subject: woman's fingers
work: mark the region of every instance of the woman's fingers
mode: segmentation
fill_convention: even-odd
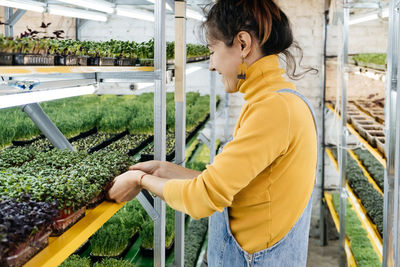
[[[134,182],[137,180],[137,176],[141,174],[141,172],[129,171],[118,176],[114,179],[112,187],[108,190],[107,196],[108,198],[116,201],[117,202],[124,202],[132,199],[137,196],[137,195],[140,191],[140,188],[137,182]]]

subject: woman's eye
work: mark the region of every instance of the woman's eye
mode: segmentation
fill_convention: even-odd
[[[210,55],[213,55],[214,53],[214,51],[210,51]]]

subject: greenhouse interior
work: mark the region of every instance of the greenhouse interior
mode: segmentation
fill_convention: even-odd
[[[299,69],[312,69],[299,79],[281,71],[284,78],[294,84],[297,91],[307,98],[315,112],[316,144],[315,182],[312,189],[312,208],[303,263],[279,259],[273,264],[257,263],[257,257],[241,248],[247,256],[242,263],[219,258],[219,266],[309,266],[313,267],[348,266],[400,266],[400,129],[400,98],[397,94],[400,56],[400,2],[393,0],[255,0],[247,1],[205,0],[0,0],[0,266],[95,267],[165,266],[194,267],[214,266],[213,243],[216,224],[207,216],[196,216],[177,210],[178,204],[169,202],[165,194],[168,182],[163,186],[165,198],[146,187],[153,175],[142,174],[138,184],[142,190],[127,201],[117,201],[110,193],[127,169],[154,160],[193,170],[198,174],[192,177],[208,186],[200,177],[220,166],[225,154],[232,156],[235,140],[241,140],[238,128],[248,104],[243,90],[230,91],[216,64],[217,55],[207,37],[211,10],[230,4],[269,6],[275,3],[288,18],[295,43],[291,46]],[[253,75],[249,68],[236,77],[240,83]],[[233,14],[228,14],[227,27],[241,23]],[[279,53],[279,64],[283,69],[291,64]],[[288,224],[285,216],[273,219],[279,224]],[[210,191],[208,198],[217,199],[218,192]],[[296,206],[294,195],[287,206]],[[231,62],[227,53],[221,61]],[[278,214],[290,214],[295,208]],[[232,212],[226,220],[233,222]],[[250,32],[246,27],[239,31]]]

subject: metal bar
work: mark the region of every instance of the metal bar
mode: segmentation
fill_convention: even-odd
[[[227,93],[225,93],[225,97],[224,102],[225,102],[224,111],[225,121],[224,128],[224,132],[225,142],[227,142],[230,137],[231,133],[229,131],[229,98],[229,94]]]
[[[340,135],[339,159],[340,179],[340,207],[339,211],[340,217],[340,236],[339,240],[340,256],[340,266],[346,266],[345,246],[346,232],[345,224],[346,208],[346,203],[347,195],[345,186],[346,184],[346,169],[347,153],[346,149],[347,143],[347,117],[347,92],[348,74],[347,70],[348,66],[348,41],[349,23],[350,9],[348,5],[350,0],[344,0],[343,13],[343,38],[342,57],[340,59],[340,64],[342,73],[342,77],[341,104],[341,112]]]
[[[398,98],[397,89],[398,85],[399,43],[399,1],[391,0],[389,11],[389,28],[387,58],[386,91],[385,116],[385,124],[386,142],[385,146],[386,152],[386,164],[384,186],[384,205],[383,228],[383,266],[398,266],[399,262],[399,205],[398,201],[399,197],[399,151],[399,133],[398,129],[399,123],[398,118],[400,120],[398,103],[400,103]]]
[[[210,163],[212,163],[215,157],[216,153],[216,74],[213,70],[210,73],[210,122],[211,126],[210,141],[210,147],[209,145],[210,151]]]
[[[165,161],[166,153],[166,52],[165,29],[165,0],[155,1],[155,25],[154,58],[154,67],[155,71],[160,73],[160,79],[155,80],[154,107],[154,154],[155,160]],[[154,221],[154,266],[159,267],[165,267],[165,203],[159,198],[155,198],[155,210],[159,215],[159,219]]]
[[[162,75],[160,71],[151,72],[149,71],[134,71],[132,72],[98,72],[97,75],[98,81],[104,80],[115,79],[128,81],[133,80],[147,80],[149,81],[160,80]]]
[[[7,21],[12,17],[13,13],[13,9],[9,7],[4,7],[4,20]],[[5,36],[8,37],[12,37],[13,35],[13,30],[11,25],[6,24],[4,25],[5,29]]]
[[[186,55],[186,1],[175,1],[174,5],[175,19],[175,141],[175,162],[181,166],[185,166],[186,134]],[[174,266],[179,267],[184,267],[184,244],[185,222],[185,214],[177,211],[175,213],[175,223]],[[170,7],[172,2],[174,1],[169,1]]]
[[[22,17],[26,12],[26,10],[18,9],[12,16],[11,15],[9,19],[5,21],[5,23],[11,25],[9,26],[14,26]]]
[[[54,146],[62,150],[69,150],[74,151],[75,149],[73,147],[61,132],[54,124],[45,113],[38,103],[34,103],[32,104],[26,105],[21,108],[27,114]]]
[[[327,235],[325,217],[325,207],[323,199],[324,198],[325,184],[325,130],[325,112],[326,90],[326,63],[327,41],[327,28],[329,12],[329,0],[326,0],[325,3],[324,21],[323,28],[323,33],[324,47],[323,49],[324,61],[322,73],[323,73],[323,80],[322,103],[322,112],[321,135],[320,152],[319,154],[321,158],[319,162],[320,166],[320,184],[321,182],[320,191],[320,219],[319,223],[320,233],[320,246],[327,246]]]
[[[143,193],[141,192],[137,197],[138,200],[142,206],[146,211],[148,214],[152,219],[154,221],[159,219],[159,215],[155,210],[153,206]]]

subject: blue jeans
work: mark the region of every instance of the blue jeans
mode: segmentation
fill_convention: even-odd
[[[268,266],[277,267],[301,267],[306,266],[307,258],[312,201],[312,196],[303,213],[291,230],[282,239],[272,246],[266,249],[250,254],[242,249],[232,234],[230,229],[228,211],[226,207],[222,213],[216,212],[210,217],[209,237],[207,255],[208,266],[213,267],[237,267],[241,266],[254,267]]]

